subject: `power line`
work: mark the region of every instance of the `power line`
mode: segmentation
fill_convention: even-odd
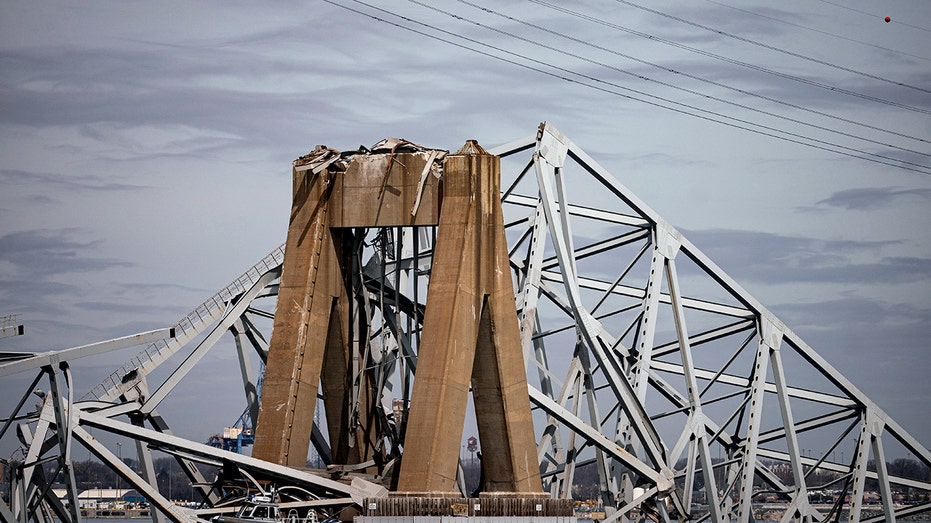
[[[541,0],[527,0],[533,3],[588,21],[650,40],[668,45],[718,60],[789,80],[813,86],[834,92],[910,111],[931,115],[931,110],[924,109],[862,93],[786,73],[781,72],[707,51],[633,29],[606,21],[602,19],[581,13]]]
[[[424,23],[369,4],[360,0],[351,1],[410,23],[418,25],[534,63],[538,64],[594,82],[633,92],[669,103],[739,123],[734,123],[656,102],[639,98],[598,85],[595,85],[488,52],[382,18],[378,16],[355,9],[332,0],[322,0],[329,4],[383,23],[441,42],[532,71],[624,98],[704,120],[820,150],[924,174],[931,174],[927,167],[915,168],[905,165],[899,160],[781,130],[769,127],[700,108],[654,96],[602,80],[595,77],[553,65]],[[760,128],[755,130],[740,123]]]
[[[492,31],[571,57],[634,77],[712,100],[794,123],[879,145],[931,158],[930,154],[818,125],[710,95],[628,71],[574,54],[564,50],[471,20],[423,3],[417,0],[409,0],[410,2],[457,19],[468,22]],[[647,61],[570,36],[493,10],[473,3],[467,0],[456,0],[461,3],[500,17],[515,23],[521,24],[584,45],[672,73],[736,92],[811,113],[926,143],[931,143],[926,139],[900,133],[833,115],[741,89]]]
[[[615,2],[639,9],[695,27],[737,40],[746,43],[815,63],[872,79],[931,94],[931,90],[901,82],[836,64],[791,51],[774,46],[701,24],[625,0],[615,0]]]
[[[609,82],[596,77],[557,66],[467,37],[418,21],[366,3],[359,0],[351,0],[354,2],[412,23],[492,49],[528,61],[593,81],[677,106],[712,115],[739,123],[735,124],[642,99],[579,81],[524,64],[518,64],[523,67],[633,100],[730,126],[804,145],[881,163],[919,172],[931,174],[924,170],[927,166],[917,164],[865,151],[767,126],[664,98]],[[445,42],[475,51],[475,49],[441,39]],[[512,63],[516,62],[483,52],[476,51]],[[908,167],[902,164],[912,164],[919,169]],[[739,124],[749,125],[760,129],[752,129]],[[392,24],[404,29],[415,30],[396,24]],[[808,142],[787,138],[788,135]],[[776,136],[765,130],[782,134]],[[881,160],[887,160],[900,163],[890,163]],[[846,154],[840,150],[852,151]],[[813,145],[817,143],[823,144],[823,146]],[[427,35],[433,38],[438,37]]]
[[[931,58],[929,58],[889,48],[875,44],[847,37],[815,28],[810,27],[753,11],[713,0],[704,0],[707,2],[724,7],[788,25],[851,42],[902,55],[927,61],[931,61]]]
[[[855,12],[863,14],[871,18],[881,18],[881,17],[869,12],[860,10],[846,5],[833,2],[826,0],[819,0],[824,3],[828,4]],[[928,32],[931,32],[931,29],[911,24],[897,20],[895,20],[897,23],[916,29]]]

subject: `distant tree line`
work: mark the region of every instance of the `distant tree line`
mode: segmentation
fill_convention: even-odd
[[[600,484],[596,465],[592,463],[575,469],[572,497],[577,500],[600,499]],[[888,475],[931,483],[931,469],[914,459],[898,458],[886,464]],[[837,481],[842,475],[820,468],[808,475],[806,480],[809,490],[817,489],[820,485],[830,485],[830,489],[843,489],[844,481]],[[791,470],[784,462],[763,462],[785,485],[794,485],[794,478]],[[726,467],[715,468],[715,481],[720,489],[725,485]],[[879,488],[877,480],[868,478],[865,487],[866,491],[877,491]],[[699,473],[695,479],[694,489],[700,491],[704,489],[704,479]],[[755,480],[755,487],[768,488],[758,476]],[[871,459],[866,470],[875,471],[875,463]],[[916,489],[912,489],[923,499],[928,498],[928,492],[918,494]],[[893,489],[903,493],[906,488],[894,485]],[[681,460],[676,469],[684,469],[685,462]],[[683,487],[685,481],[680,479],[677,483],[678,488]],[[712,459],[716,463],[721,463],[720,459]]]
[[[189,479],[174,458],[166,457],[153,460],[159,491],[167,498],[178,501],[199,501]],[[73,462],[73,471],[78,491],[100,488],[117,488],[119,483],[124,488],[132,488],[124,480],[118,481],[117,475],[109,467],[94,459]],[[597,468],[594,463],[576,468],[571,496],[576,500],[600,499],[600,486]],[[927,482],[931,482],[931,469],[914,459],[898,458],[887,463],[887,472],[893,476]],[[462,468],[467,490],[471,493],[477,492],[482,479],[480,454],[465,457],[462,461]],[[840,474],[820,469],[808,475],[807,482],[810,490],[833,483],[832,489],[843,488],[843,481],[835,482]],[[763,463],[786,485],[792,485],[794,481],[790,468],[782,462]],[[4,499],[9,499],[10,471],[7,466],[3,478],[2,492]],[[716,481],[719,486],[724,484],[724,466],[716,469]],[[138,461],[124,457],[124,464],[139,472]],[[210,467],[202,467],[202,474],[210,481],[216,472]],[[878,490],[877,480],[867,479],[866,490]],[[695,491],[704,489],[703,478],[698,473],[695,483]],[[45,464],[45,471],[48,476],[55,473],[55,465]],[[875,471],[875,463],[870,461],[866,469]],[[765,488],[758,477],[756,483],[758,487]],[[922,498],[927,498],[928,493],[921,493]],[[685,463],[680,463],[677,468],[682,468]],[[308,462],[308,468],[316,465]]]
[[[153,460],[154,469],[159,490],[166,498],[178,501],[193,501],[198,500],[190,481],[174,458],[166,457]],[[118,478],[115,472],[98,460],[90,459],[84,461],[73,462],[72,467],[78,492],[88,490],[114,488],[120,487],[126,489],[133,488],[126,481]],[[5,500],[9,495],[11,469],[7,466],[4,473],[2,493]],[[141,475],[137,460],[124,457],[123,462],[128,466]],[[53,464],[44,464],[44,471],[48,477],[55,473],[57,467]],[[205,478],[212,479],[213,472],[204,467],[203,471]],[[61,483],[64,478],[60,471],[56,482]]]

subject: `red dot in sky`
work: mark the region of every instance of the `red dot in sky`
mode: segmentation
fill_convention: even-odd
[[[891,22],[891,17],[887,16],[886,16],[884,20],[885,20],[886,24],[887,23]]]

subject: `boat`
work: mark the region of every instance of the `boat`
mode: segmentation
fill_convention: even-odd
[[[216,516],[211,520],[215,523],[280,523],[284,520],[281,517],[278,503],[274,502],[270,496],[253,496],[245,501],[236,513],[232,516],[226,516],[222,515]]]
[[[244,501],[242,505],[233,516],[217,515],[210,520],[214,523],[318,523],[317,514],[312,508],[304,518],[299,518],[295,510],[291,510],[287,515],[283,514],[278,503],[274,501],[272,496],[262,495],[252,497]],[[338,518],[326,518],[321,523],[338,523]]]

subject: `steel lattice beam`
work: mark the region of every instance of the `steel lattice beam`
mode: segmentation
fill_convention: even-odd
[[[581,466],[597,468],[600,494],[612,521],[628,521],[646,514],[661,520],[713,519],[750,521],[762,491],[779,497],[788,511],[786,519],[819,521],[828,516],[856,521],[891,521],[931,510],[931,503],[904,507],[891,500],[898,488],[931,492],[929,482],[896,476],[885,465],[891,444],[908,450],[924,467],[931,467],[931,452],[673,227],[564,135],[545,123],[536,134],[489,151],[501,157],[502,206],[522,345],[545,491],[568,497]],[[333,496],[331,506],[340,507],[370,487],[350,491],[256,460],[246,462],[171,434],[160,416],[154,431],[114,420],[121,415],[150,412],[187,374],[196,361],[174,362],[172,356],[199,334],[212,330],[211,340],[230,330],[238,342],[245,405],[255,405],[256,373],[248,369],[247,352],[263,360],[269,347],[254,318],[268,315],[260,300],[278,295],[283,253],[279,249],[185,318],[176,328],[176,338],[153,344],[82,401],[75,401],[66,362],[91,349],[2,360],[0,375],[33,371],[39,373],[0,429],[0,437],[18,436],[26,442],[22,462],[16,465],[12,508],[0,507],[2,518],[39,522],[48,485],[38,465],[51,462],[66,471],[72,441],[84,442],[87,425],[145,442],[143,453],[159,445],[190,465],[193,460],[236,463],[265,478],[298,482]],[[386,224],[363,239],[353,283],[345,292],[373,328],[367,336],[358,336],[347,378],[347,397],[372,399],[351,409],[354,416],[370,415],[382,443],[383,463],[370,465],[388,474],[398,465],[422,340],[421,329],[436,236],[434,225]],[[820,511],[807,500],[819,475],[850,498]],[[149,372],[170,362],[175,377],[157,385],[154,402],[148,392]],[[313,420],[312,442],[329,461],[334,440]],[[47,380],[50,392],[36,411],[21,412],[31,391]],[[878,485],[881,513],[867,514],[862,495],[872,481]],[[330,167],[343,156],[336,152],[307,163],[307,172]],[[210,515],[209,507],[198,513],[174,513],[166,506],[167,517],[177,522]],[[80,519],[54,502],[51,509],[61,519]],[[144,475],[122,474],[146,490]],[[102,349],[115,348],[117,342],[103,342]],[[810,383],[795,376],[817,376]]]

